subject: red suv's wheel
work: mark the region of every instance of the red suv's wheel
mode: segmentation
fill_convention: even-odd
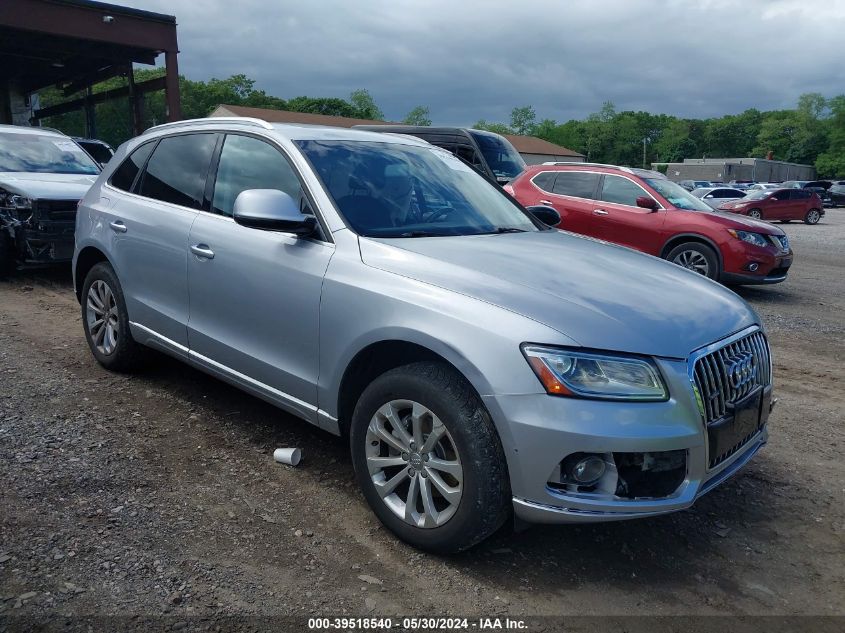
[[[818,223],[820,219],[821,215],[818,209],[813,208],[808,211],[806,215],[804,220],[806,224],[810,225],[814,225]]]
[[[762,219],[763,217],[762,213],[760,209],[752,209],[748,211],[748,216],[754,219]]]
[[[689,242],[680,244],[674,248],[667,254],[666,259],[674,263],[714,280],[718,279],[719,275],[719,264],[717,255],[709,246],[696,242]]]

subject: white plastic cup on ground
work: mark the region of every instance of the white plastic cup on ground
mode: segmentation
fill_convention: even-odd
[[[301,450],[298,448],[279,448],[274,451],[273,456],[275,461],[281,463],[293,466],[297,466],[301,459]]]

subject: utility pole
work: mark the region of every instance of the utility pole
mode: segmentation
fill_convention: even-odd
[[[647,137],[645,137],[641,140],[643,140],[643,162],[642,166],[644,170],[646,167],[646,147]]]

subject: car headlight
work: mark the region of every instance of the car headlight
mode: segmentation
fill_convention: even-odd
[[[655,364],[647,359],[629,356],[577,351],[523,344],[522,351],[547,393],[554,395],[614,400],[663,401],[668,398],[668,390]]]
[[[4,208],[11,212],[16,219],[23,222],[27,220],[32,214],[32,200],[22,195],[9,193],[0,189],[0,207]]]
[[[728,229],[728,231],[733,237],[754,245],[764,247],[771,245],[770,241],[764,235],[756,233],[738,230]]]

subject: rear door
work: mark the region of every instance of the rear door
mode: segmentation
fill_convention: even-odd
[[[639,196],[654,199],[643,187],[625,176],[604,174],[601,185],[600,202],[594,205],[593,214],[594,222],[597,228],[597,237],[657,256],[663,243],[661,232],[666,216],[666,211],[661,208],[655,211],[637,206],[636,201]]]
[[[790,192],[790,204],[788,217],[783,219],[790,219],[803,220],[811,206],[815,206],[810,204],[813,193],[811,190],[803,189],[792,189]]]
[[[596,199],[601,176],[600,173],[577,170],[557,171],[554,180],[551,184],[552,190],[538,202],[552,207],[556,209],[561,217],[560,228],[577,233],[600,238],[601,226],[600,218],[592,212],[596,209]]]
[[[767,220],[780,220],[792,218],[792,209],[795,202],[791,198],[792,189],[782,189],[774,193],[768,200],[763,210],[763,218]]]
[[[115,202],[110,210],[109,226],[114,235],[111,253],[120,276],[130,321],[183,348],[187,347],[188,292],[187,285],[187,254],[190,229],[204,203],[204,193],[209,167],[218,136],[213,133],[192,133],[164,137],[159,142],[143,145],[129,158],[147,166],[134,181],[133,193],[115,196]],[[112,186],[118,186],[122,170],[130,165],[123,163],[112,178]]]

